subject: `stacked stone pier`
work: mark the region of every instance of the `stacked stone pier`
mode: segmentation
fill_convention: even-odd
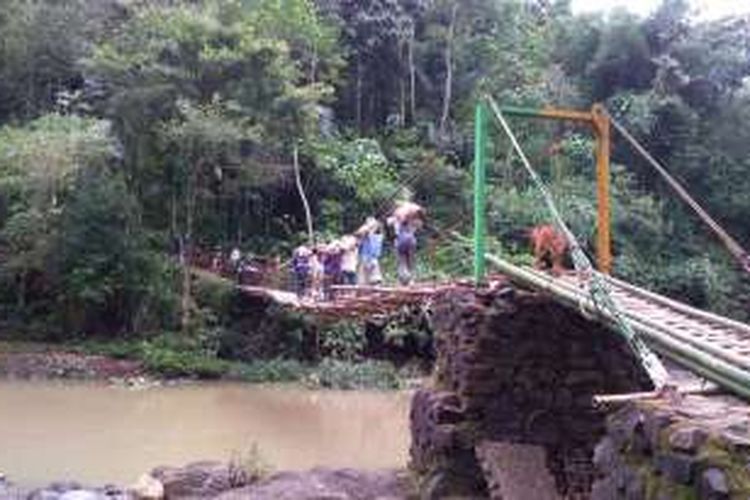
[[[412,435],[411,466],[421,479],[422,494],[428,498],[442,498],[450,496],[502,498],[508,500],[520,499],[589,498],[597,475],[593,462],[594,449],[606,433],[606,413],[593,405],[593,395],[633,393],[652,389],[647,375],[619,336],[585,317],[580,311],[557,304],[550,298],[503,285],[487,291],[459,290],[438,298],[434,304],[432,320],[437,342],[437,362],[432,384],[414,394],[411,416]]]
[[[545,295],[526,292],[503,283],[488,290],[458,289],[434,299],[432,319],[437,348],[436,367],[431,382],[414,394],[411,413],[411,467],[418,477],[422,498],[489,498],[507,500],[589,499],[596,500],[655,500],[686,499],[705,500],[750,499],[750,408],[745,401],[721,394],[686,396],[668,392],[656,397],[645,372],[618,334],[591,320],[577,308],[564,307]],[[607,406],[595,405],[594,396],[621,394],[628,397],[596,399],[613,402]],[[675,370],[672,376],[683,381],[691,375]]]

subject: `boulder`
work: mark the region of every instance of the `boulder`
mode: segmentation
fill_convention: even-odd
[[[104,500],[105,496],[96,492],[81,489],[77,489],[68,491],[60,495],[59,500]]]
[[[591,500],[612,500],[620,498],[617,487],[616,482],[613,477],[606,477],[595,482],[592,486],[590,497]]]
[[[408,498],[404,488],[404,481],[397,471],[363,471],[348,469],[331,469],[317,468],[306,472],[284,472],[276,474],[265,480],[252,485],[222,493],[215,500],[359,500]]]
[[[669,479],[674,482],[685,485],[689,485],[692,481],[697,462],[695,457],[682,453],[663,453],[656,456],[655,461],[657,470]]]
[[[33,491],[28,495],[27,500],[60,500],[61,493],[48,489],[38,489]]]
[[[0,500],[26,500],[28,496],[26,492],[5,481],[5,482],[0,483]]]
[[[161,482],[148,474],[143,474],[138,480],[130,489],[134,497],[139,500],[162,500],[164,497],[164,488]]]
[[[644,415],[643,425],[644,433],[647,439],[651,451],[653,452],[659,449],[659,443],[662,430],[671,425],[674,421],[675,416],[667,411],[657,410],[652,412],[646,412]]]
[[[81,484],[75,481],[57,481],[50,483],[46,489],[59,493],[63,493],[74,490],[83,490]]]
[[[730,492],[726,476],[722,470],[715,468],[710,468],[705,470],[701,476],[700,487],[700,496],[701,500],[728,500],[730,497]]]
[[[687,428],[680,428],[671,433],[669,437],[669,445],[673,450],[687,453],[694,454],[700,446],[702,446],[708,437],[707,431],[696,427],[689,427]]]
[[[605,436],[596,446],[594,450],[593,463],[598,472],[605,475],[618,467],[620,461],[620,457],[614,441],[610,436]]]
[[[213,461],[203,461],[189,464],[183,467],[160,467],[153,470],[151,475],[162,483],[164,490],[164,495],[167,500],[204,496],[213,497],[230,489],[245,486],[249,481],[246,473],[237,468],[225,463]]]

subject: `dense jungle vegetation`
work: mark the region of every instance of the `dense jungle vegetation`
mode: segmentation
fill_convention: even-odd
[[[486,92],[504,104],[585,108],[602,101],[741,242],[750,243],[750,153],[750,19],[737,17],[705,22],[692,15],[685,0],[666,0],[646,19],[620,10],[606,15],[572,15],[568,0],[0,0],[0,327],[4,337],[46,341],[137,340],[141,356],[179,371],[187,356],[244,360],[305,358],[304,319],[281,317],[248,324],[237,298],[208,276],[186,280],[175,252],[176,241],[190,248],[239,247],[256,255],[288,255],[305,237],[305,216],[294,182],[292,151],[299,147],[302,176],[321,238],[354,230],[369,214],[384,215],[395,198],[409,198],[427,207],[429,222],[420,239],[420,276],[426,278],[466,275],[471,267],[468,251],[449,236],[452,229],[469,235],[474,104]],[[740,269],[655,173],[618,140],[613,152],[615,274],[711,310],[747,319],[747,291]],[[594,142],[589,130],[576,125],[513,120],[525,148],[553,190],[561,210],[591,255],[595,236]],[[523,230],[549,217],[503,136],[493,134],[489,218],[493,251],[518,254],[527,251]],[[366,349],[362,327],[337,325],[326,330],[323,356],[339,359],[361,359]],[[385,332],[400,339],[410,322]]]

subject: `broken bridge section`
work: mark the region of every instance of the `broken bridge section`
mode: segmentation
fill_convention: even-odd
[[[414,396],[411,413],[412,446],[410,451],[412,468],[422,477],[422,492],[426,497],[437,498],[453,495],[490,495],[494,498],[546,498],[588,498],[595,478],[592,460],[594,448],[605,433],[605,414],[593,405],[592,395],[630,393],[652,389],[649,378],[627,346],[617,334],[586,318],[580,311],[557,304],[553,299],[502,286],[491,291],[459,290],[439,297],[434,301],[432,321],[437,341],[437,363],[431,387],[420,389]]]

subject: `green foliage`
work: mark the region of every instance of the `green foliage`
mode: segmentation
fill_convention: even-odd
[[[601,35],[596,52],[588,66],[586,72],[593,82],[592,89],[593,97],[598,100],[605,99],[622,88],[629,89],[646,89],[651,83],[655,71],[646,37],[637,17],[622,11],[616,11],[610,18],[606,29]]]
[[[396,175],[382,151],[377,141],[366,139],[356,139],[351,141],[345,140],[331,140],[319,143],[316,148],[315,154],[316,162],[321,169],[329,174],[346,190],[354,195],[360,203],[371,206],[393,194],[396,187]]]
[[[141,329],[168,324],[172,305],[169,266],[161,255],[151,251],[137,220],[138,215],[137,202],[128,189],[122,176],[108,165],[115,160],[116,146],[106,122],[74,116],[49,115],[35,120],[25,127],[6,127],[0,131],[0,174],[6,202],[4,220],[0,219],[0,242],[8,255],[0,263],[0,277],[16,291],[17,314],[34,313],[34,306],[44,302],[49,313],[62,331],[80,333]]]
[[[110,9],[107,2],[92,2],[85,0],[70,0],[63,2],[30,2],[23,0],[3,0],[0,10],[0,98],[0,124],[16,119],[31,119],[52,111],[64,105],[63,94],[81,92],[81,76],[77,66],[78,59],[86,55],[90,45],[88,41],[99,37],[104,30],[107,20],[114,15],[114,9]]]
[[[233,452],[229,460],[230,482],[232,488],[240,488],[248,484],[256,482],[269,476],[274,469],[265,459],[257,443],[253,442],[251,446],[246,450]]]
[[[136,223],[137,212],[134,199],[128,194],[123,179],[106,172],[83,175],[63,215],[58,253],[59,268],[61,275],[61,293],[57,299],[64,305],[65,324],[79,331],[90,331],[97,326],[99,331],[116,331],[123,324],[131,331],[169,326],[175,303],[171,266],[161,254],[152,251]]]
[[[142,361],[146,369],[162,376],[169,377],[221,378],[229,374],[233,366],[232,362],[218,358],[215,334],[209,330],[202,330],[188,334],[181,332],[168,332],[140,341],[138,352],[138,359]]]
[[[142,345],[139,341],[127,340],[114,341],[110,340],[106,341],[96,340],[87,340],[73,345],[72,348],[78,352],[106,356],[118,359],[138,359],[142,351]]]
[[[214,379],[223,377],[229,373],[231,365],[225,361],[190,352],[181,352],[147,345],[144,349],[141,358],[146,369],[163,376],[176,378],[193,377],[204,379]]]
[[[341,50],[338,44],[339,34],[337,27],[327,19],[320,15],[316,2],[309,0],[248,0],[247,5],[254,24],[263,35],[271,38],[280,37],[289,45],[300,72],[306,75],[309,82],[324,81],[334,81],[338,71],[344,63],[341,57]]]
[[[382,390],[395,389],[401,387],[401,380],[396,369],[391,363],[371,360],[359,363],[354,363],[331,359],[324,359],[313,373],[308,377],[307,382],[321,387],[339,389],[378,389]]]
[[[328,326],[319,333],[320,339],[320,348],[323,355],[334,359],[351,360],[356,360],[361,356],[366,345],[366,341],[362,325],[349,321],[342,321]]]
[[[192,271],[194,283],[194,289],[195,301],[199,306],[204,307],[221,314],[228,314],[236,291],[234,282],[228,279],[203,270],[196,269]]]
[[[309,372],[310,368],[298,361],[281,359],[276,359],[257,361],[249,363],[239,363],[235,364],[230,372],[230,376],[239,380],[255,383],[279,383],[298,382],[304,379]]]
[[[245,253],[287,253],[304,236],[305,219],[292,173],[291,148],[299,144],[302,182],[310,199],[316,231],[326,240],[354,230],[367,215],[385,216],[395,198],[410,198],[428,208],[427,225],[420,234],[419,276],[440,280],[470,273],[471,258],[464,243],[453,241],[453,230],[468,235],[471,215],[472,112],[478,96],[490,92],[504,104],[587,108],[600,99],[741,242],[748,242],[750,105],[748,23],[737,16],[711,22],[690,17],[685,1],[667,0],[647,19],[620,11],[605,15],[572,15],[567,2],[415,1],[210,0],[158,2],[27,1],[5,0],[0,11],[0,284],[0,314],[4,326],[20,335],[66,338],[95,334],[130,335],[176,329],[179,309],[191,313],[182,341],[149,338],[145,348],[150,365],[175,373],[189,373],[191,363],[219,356],[247,361],[310,355],[307,321],[276,311],[258,313],[238,299],[226,282],[195,272],[192,293],[178,278],[177,242],[187,250],[239,245]],[[658,177],[617,140],[613,150],[613,224],[617,275],[714,310],[736,314],[745,289],[733,266]],[[593,143],[589,130],[514,119],[513,124],[534,165],[542,172],[563,215],[592,255],[596,216]],[[528,262],[528,227],[549,221],[549,215],[501,135],[492,135],[488,216],[492,249]],[[359,359],[363,351],[362,333],[350,325],[337,325],[321,335],[321,350],[343,360]],[[280,368],[246,378],[291,377],[295,367]],[[200,368],[207,376],[228,370],[223,365]],[[382,262],[391,275],[391,252]],[[350,370],[331,365],[326,373]]]

